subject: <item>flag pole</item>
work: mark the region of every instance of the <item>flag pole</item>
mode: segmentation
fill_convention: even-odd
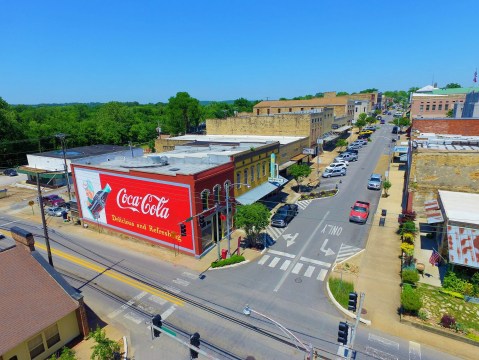
[[[445,263],[446,261],[436,249],[432,248],[433,250],[433,252],[434,250]]]

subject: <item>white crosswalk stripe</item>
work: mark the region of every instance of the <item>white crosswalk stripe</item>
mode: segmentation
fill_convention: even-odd
[[[341,244],[341,246],[338,252],[338,254],[336,260],[337,263],[342,261],[346,259],[360,251],[361,249],[359,248],[343,244]]]
[[[301,263],[296,263],[296,264],[291,272],[294,274],[299,274],[299,272],[303,266],[303,264]]]
[[[282,258],[276,257],[271,261],[270,265],[269,263],[269,267],[270,267],[274,268],[278,263],[281,259]]]
[[[299,208],[303,210],[307,208],[307,207],[311,202],[313,200],[300,200],[302,201],[297,201],[296,204]]]
[[[279,228],[273,227],[269,225],[265,230],[271,237],[272,238],[275,240],[277,239],[282,235],[286,228]]]
[[[280,269],[281,270],[285,271],[289,266],[291,264],[291,260],[285,260],[281,266]]]

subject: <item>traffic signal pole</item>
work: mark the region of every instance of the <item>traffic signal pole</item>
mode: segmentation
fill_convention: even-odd
[[[354,347],[354,343],[357,330],[360,321],[365,294],[364,293],[360,293],[360,297],[359,306],[358,310],[356,314],[356,320],[354,325],[351,330],[351,338],[349,344],[349,349],[347,359],[349,360],[352,358],[352,354]]]

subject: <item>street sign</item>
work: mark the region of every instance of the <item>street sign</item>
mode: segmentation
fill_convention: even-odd
[[[315,153],[315,149],[313,148],[303,148],[303,150],[302,154],[307,155],[314,155]]]

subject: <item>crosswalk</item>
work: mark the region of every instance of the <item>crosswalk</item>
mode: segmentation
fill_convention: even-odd
[[[310,204],[312,200],[299,200],[301,201],[297,201],[296,204],[300,209],[305,210],[309,204]]]
[[[295,264],[291,271],[292,274],[297,275],[301,275],[308,278],[314,278],[319,281],[324,281],[329,269],[333,264],[305,257],[300,257],[299,261]],[[296,257],[296,255],[269,249],[267,253],[262,256],[258,262],[259,265],[271,268],[278,268],[282,271],[286,271]]]
[[[360,248],[354,247],[349,245],[341,244],[341,246],[338,252],[337,259],[336,257],[336,262],[338,263],[350,257],[355,254],[361,250]]]
[[[287,228],[281,228],[273,227],[270,225],[268,225],[264,231],[265,232],[273,239],[276,240],[283,234],[286,229]]]

